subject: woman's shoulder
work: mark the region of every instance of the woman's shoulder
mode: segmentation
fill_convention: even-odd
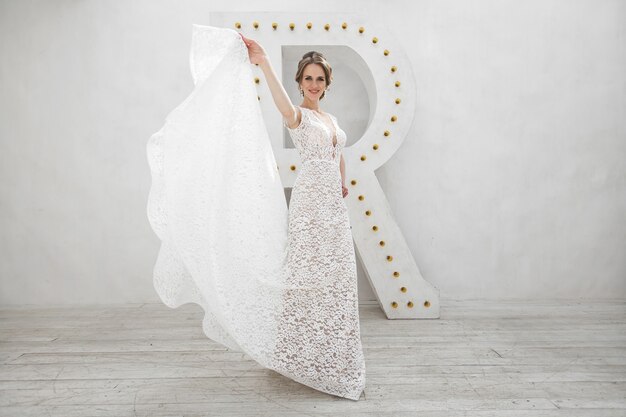
[[[298,121],[298,125],[292,128],[288,126],[290,125],[286,119],[283,119],[283,125],[290,131],[295,131],[300,130],[301,126],[302,127],[305,120],[305,116],[306,112],[302,111],[303,107],[296,105],[294,105],[295,112],[294,117],[294,123]]]

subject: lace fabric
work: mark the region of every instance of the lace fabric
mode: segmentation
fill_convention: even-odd
[[[302,116],[300,124],[289,132],[302,160],[301,168],[293,188],[288,209],[267,131],[252,82],[253,77],[246,47],[236,30],[194,24],[190,60],[195,87],[191,94],[166,117],[164,126],[149,138],[147,152],[152,178],[147,210],[150,224],[162,243],[154,269],[154,286],[163,303],[172,308],[192,302],[204,309],[203,330],[207,337],[233,350],[244,352],[263,366],[318,390],[354,400],[358,399],[365,385],[365,366],[360,337],[355,257],[347,208],[342,196],[339,161],[347,137],[332,114],[334,132],[308,109],[299,107]],[[336,132],[337,144],[331,142]]]

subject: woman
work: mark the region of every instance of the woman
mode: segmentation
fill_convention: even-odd
[[[345,183],[345,163],[341,151],[346,142],[346,133],[338,126],[336,117],[320,110],[320,101],[324,98],[332,80],[332,69],[322,54],[312,51],[304,54],[299,63],[295,78],[303,99],[299,106],[294,107],[278,79],[264,50],[258,43],[240,34],[248,49],[250,62],[259,65],[264,74],[276,105],[299,153],[302,165],[293,187],[289,206],[288,263],[290,272],[287,276],[287,285],[294,286],[319,285],[320,289],[312,292],[286,291],[285,309],[279,328],[275,370],[286,370],[289,374],[305,376],[310,384],[317,384],[319,389],[357,400],[365,382],[365,368],[360,337],[358,308],[356,262],[347,208],[343,199],[348,193]]]
[[[301,106],[294,107],[277,79],[263,50],[258,44],[227,28],[194,25],[190,61],[195,87],[191,94],[167,116],[164,126],[151,136],[146,149],[153,179],[148,204],[148,220],[162,243],[153,273],[154,288],[164,304],[172,308],[188,303],[196,303],[204,309],[202,328],[206,336],[236,352],[243,352],[263,366],[320,391],[357,401],[365,385],[365,365],[360,341],[355,258],[348,216],[343,198],[346,194],[341,153],[347,139],[334,117],[319,110],[319,100],[324,96],[331,79],[330,67],[319,53],[306,54],[299,66],[297,78],[304,98]],[[282,183],[254,86],[251,62],[261,66],[302,160],[288,208]]]

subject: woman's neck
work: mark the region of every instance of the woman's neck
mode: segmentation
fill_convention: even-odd
[[[310,110],[316,111],[317,112],[321,114],[323,114],[320,109],[319,105],[319,101],[313,102],[310,101],[305,99],[301,105],[300,106],[300,107],[304,107]]]

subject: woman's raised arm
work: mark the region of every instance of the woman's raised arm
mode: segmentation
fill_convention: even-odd
[[[277,76],[263,47],[255,41],[246,37],[240,33],[241,36],[248,49],[249,57],[251,63],[259,65],[264,73],[267,83],[278,111],[282,114],[285,119],[291,121],[295,120],[297,115],[294,106]]]

